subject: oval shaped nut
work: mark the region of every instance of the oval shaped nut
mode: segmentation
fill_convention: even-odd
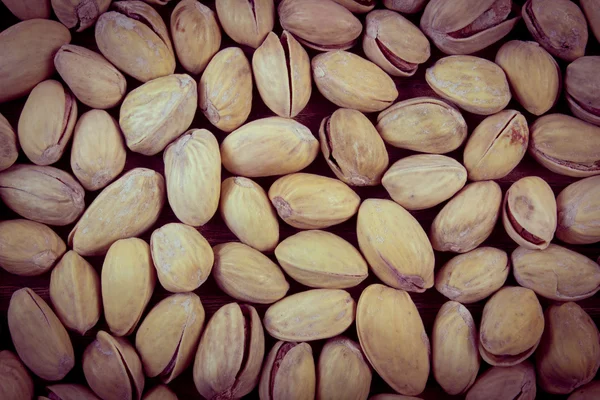
[[[498,51],[495,61],[505,72],[515,98],[526,110],[535,115],[542,115],[552,108],[557,101],[560,94],[562,83],[562,76],[560,68],[552,56],[536,42],[513,40],[504,44]]]
[[[340,107],[355,109],[362,112],[374,112],[381,111],[391,105],[399,95],[393,80],[377,65],[355,54],[341,50],[337,50],[317,55],[311,61],[314,80],[319,91],[325,98]]]
[[[324,345],[319,357],[317,371],[317,391],[316,398],[323,400],[343,399],[354,400],[367,400],[369,393],[371,384],[372,376],[371,368],[358,343],[344,336],[338,336],[328,340]]]
[[[369,362],[380,376],[397,392],[406,395],[417,395],[424,390],[429,372],[430,344],[418,311],[410,296],[407,292],[390,288],[380,284],[372,284],[363,290],[358,303],[356,314],[356,326],[360,344]]]
[[[272,31],[274,24],[274,4],[273,0],[217,0],[215,3],[217,14],[222,27],[226,34],[236,42],[243,45],[247,45],[255,49],[260,46],[268,33]]]
[[[427,69],[425,77],[427,82],[434,92],[443,98],[454,103],[463,109],[474,114],[489,115],[497,113],[507,106],[511,98],[511,93],[505,73],[499,66],[492,62],[479,57],[459,55],[441,58],[431,67]]]
[[[513,366],[527,359],[537,348],[544,330],[544,317],[542,308],[533,290],[521,287],[506,286],[494,294],[485,304],[481,321],[479,337],[479,350],[484,361],[493,366]]]
[[[71,384],[63,383],[61,384],[50,385],[45,388],[45,390],[48,394],[48,397],[39,397],[38,400],[42,400],[51,399],[55,398],[61,400],[98,400],[98,397],[89,389],[86,386],[78,384]]]
[[[195,228],[179,223],[169,223],[155,230],[151,235],[150,244],[152,257],[159,281],[166,290],[176,293],[183,292],[190,292],[196,289],[204,283],[208,277],[212,268],[214,257],[210,244]]]
[[[548,169],[556,173],[573,177],[585,177],[600,174],[600,127],[592,125],[570,116],[562,114],[550,114],[537,119],[530,128],[529,152],[536,161]]]
[[[434,250],[460,253],[465,253],[476,248],[490,236],[500,214],[502,198],[502,192],[499,185],[493,181],[484,181],[468,184],[445,205],[435,218],[432,224],[429,237]]]
[[[184,223],[194,226],[201,226],[208,222],[216,213],[219,203],[221,176],[221,160],[218,142],[212,133],[205,129],[191,129],[165,149],[163,156],[165,168],[165,176],[168,201],[178,219]]]
[[[451,300],[465,304],[475,303],[491,295],[503,286],[509,274],[509,262],[507,253],[502,250],[490,247],[480,247],[464,254],[457,255],[445,264],[437,273],[435,277],[435,286],[436,290]]]
[[[533,290],[539,295],[552,300],[561,301],[578,301],[592,296],[600,290],[600,267],[597,263],[578,253],[563,247],[551,243],[546,249],[538,251],[520,247],[513,251],[511,258],[515,278],[520,285]]]
[[[7,169],[15,163],[19,155],[17,137],[12,127],[6,118],[1,113],[0,116],[0,171]]]
[[[368,399],[371,400],[421,400],[421,398],[412,396],[407,396],[396,394],[377,394],[379,395],[372,396]]]
[[[34,221],[50,225],[63,226],[72,223],[80,216],[84,209],[84,190],[72,176],[65,172],[54,167],[17,164],[0,173],[0,197],[6,206],[23,217]]]
[[[112,3],[112,11],[103,13],[98,19],[95,28],[95,35],[96,43],[101,53],[120,70],[138,80],[144,82],[174,73],[176,64],[174,53],[167,28],[159,14],[149,5],[141,1],[120,1]]]
[[[165,188],[163,176],[152,170],[144,168],[136,168],[122,175],[119,179],[108,186],[97,196],[70,233],[68,239],[69,245],[82,256],[98,255],[105,254],[110,246],[118,240],[136,236],[146,231],[156,222],[164,204],[165,198]]]
[[[434,253],[426,234],[417,220],[407,211],[399,205],[389,200],[377,199],[366,199],[360,207],[357,219],[357,234],[359,247],[374,273],[386,284],[395,288],[420,293],[433,286],[434,275]]]
[[[112,0],[51,0],[53,10],[60,22],[70,29],[74,27],[78,33],[94,25],[99,15],[107,11]]]
[[[293,120],[279,117],[269,117],[249,122],[226,137],[221,144],[221,156],[223,165],[230,173],[251,178],[278,175],[285,175],[302,170],[313,162],[319,151],[319,143],[307,127]]]
[[[20,145],[25,154],[36,165],[49,165],[54,163],[62,157],[64,150],[72,135],[77,119],[77,104],[71,93],[65,90],[60,82],[53,80],[47,80],[37,85],[31,92],[20,115],[18,127],[18,136]]]
[[[535,354],[538,383],[545,392],[553,394],[566,394],[591,381],[595,376],[600,366],[600,348],[599,331],[591,317],[577,303],[569,302],[567,303],[550,305],[546,311],[546,328],[539,347]]]
[[[193,293],[179,293],[165,298],[152,308],[141,324],[136,335],[135,345],[143,365],[145,374],[149,377],[159,376],[164,383],[169,383],[185,370],[192,363],[194,356],[194,351],[197,347],[204,324],[205,312],[199,297]]]
[[[467,136],[467,124],[459,111],[444,101],[430,97],[419,97],[398,102],[378,115],[376,128],[385,142],[395,147],[403,148],[420,152],[438,154],[447,153],[457,149],[463,143]]]
[[[197,95],[196,82],[187,74],[175,74],[154,79],[131,91],[125,98],[121,107],[119,117],[119,124],[125,137],[127,145],[132,151],[146,155],[155,155],[164,149],[167,145],[186,131],[191,124],[197,108]]]
[[[566,61],[572,61],[584,55],[588,37],[587,23],[584,14],[576,4],[567,0],[552,0],[548,1],[536,0],[529,0],[523,5],[522,12],[523,18],[529,31],[536,41],[554,56]]]
[[[270,32],[252,57],[252,68],[257,88],[263,101],[271,111],[281,117],[292,118],[299,114],[308,103],[312,92],[312,83],[310,61],[308,54],[297,40],[288,31],[284,31],[278,39],[276,33]]]
[[[408,14],[412,14],[417,13],[422,10],[425,6],[429,0],[383,0],[383,3],[386,8],[403,13]]]
[[[571,394],[568,398],[568,400],[594,400],[600,396],[600,383],[598,380],[594,380],[585,385],[580,387]]]
[[[596,40],[600,40],[600,9],[599,5],[598,0],[580,0],[580,6],[590,26],[590,28],[596,38]]]
[[[419,65],[424,63],[430,58],[430,47],[429,42],[423,33],[410,21],[398,13],[388,10],[377,10],[369,13],[366,18],[365,32],[362,44],[366,56],[390,75],[404,77],[412,76],[417,70]]]
[[[465,399],[468,400],[488,400],[493,393],[493,399],[505,399],[534,400],[536,397],[536,379],[534,366],[528,360],[510,367],[492,367],[482,374],[468,392]]]
[[[358,250],[347,241],[336,235],[325,231],[315,230],[299,232],[287,238],[280,243],[275,250],[277,260],[286,273],[298,282],[306,286],[317,288],[344,289],[356,286],[368,277],[368,265]]]
[[[583,179],[568,186],[559,194],[557,198],[558,224],[556,234],[557,237],[564,242],[574,244],[588,244],[600,241],[600,177],[596,176]]]
[[[219,129],[228,133],[233,131],[246,122],[252,107],[252,93],[253,87],[251,66],[241,49],[237,47],[230,47],[219,51],[211,60],[204,71],[198,85],[198,101],[199,107],[209,122]]]
[[[95,326],[101,315],[101,296],[100,279],[95,269],[83,258],[71,250],[64,255],[60,261],[52,271],[50,279],[49,291],[51,300],[58,317],[66,327],[77,332],[83,336],[88,331]]]
[[[333,0],[337,3],[343,6],[353,13],[361,14],[362,13],[366,13],[370,11],[374,8],[376,4],[376,0]]]
[[[229,177],[222,182],[220,204],[220,210],[222,218],[227,226],[241,242],[259,251],[268,252],[273,251],[279,242],[279,223],[277,219],[277,215],[270,202],[264,189],[252,180],[242,177]]]
[[[145,393],[142,399],[145,400],[178,400],[177,396],[168,386],[163,384],[159,384],[150,390]]]
[[[42,274],[51,269],[66,250],[66,246],[62,239],[51,229],[43,224],[23,219],[0,221],[0,267],[12,274],[23,276],[33,276]]]
[[[597,76],[597,72],[600,67],[600,56],[588,56],[586,57],[581,57],[569,64],[566,70],[565,81],[565,87],[567,102],[572,113],[577,117],[587,122],[600,126],[600,101],[597,94],[600,89],[600,80]]]
[[[448,301],[442,305],[435,319],[432,334],[432,366],[434,377],[447,394],[453,395],[466,393],[476,379],[480,365],[480,358],[478,350],[478,338],[476,325],[468,309],[460,303],[453,301]]]
[[[152,262],[150,247],[145,241],[137,238],[119,240],[112,244],[105,257],[101,272],[101,285],[103,306],[105,319],[110,330],[115,336],[127,336],[133,333],[152,295],[156,281],[156,272]]]
[[[329,117],[324,118],[321,123],[319,134],[322,152],[329,166],[338,178],[349,185],[360,186],[375,186],[381,182],[381,178],[389,163],[389,158],[385,145],[378,132],[368,118],[358,111],[350,109],[338,109]]]
[[[273,183],[268,191],[268,195],[278,214],[283,221],[292,226],[299,229],[323,229],[346,221],[357,213],[360,202],[360,198],[349,186],[338,180],[319,175],[303,173],[295,173],[280,178]]]
[[[83,354],[82,361],[82,367],[86,381],[95,394],[102,399],[140,400],[144,387],[144,375],[140,359],[134,348],[126,339],[112,336],[106,332],[99,330],[94,341],[88,345]]]
[[[2,0],[2,3],[8,8],[11,13],[21,20],[26,20],[39,18],[40,19],[46,19],[50,18],[51,10],[50,0]]]
[[[312,350],[310,345],[306,343],[293,343],[278,341],[273,347],[265,360],[259,383],[259,395],[261,400],[270,400],[291,398],[301,400],[310,400],[315,398],[316,377],[314,360]]]
[[[328,0],[283,0],[278,7],[278,12],[280,23],[283,29],[293,34],[303,44],[318,51],[326,51],[340,49],[344,50],[349,49],[355,45],[362,31],[362,24],[348,9],[334,1]]]
[[[213,249],[215,259],[212,271],[212,275],[220,289],[237,300],[261,304],[270,304],[283,298],[289,289],[289,285],[283,273],[277,264],[258,251],[244,244],[236,242],[218,244]]]
[[[8,327],[17,353],[25,365],[36,375],[45,380],[52,381],[60,380],[73,368],[75,361],[73,348],[68,334],[58,318],[44,300],[40,297],[30,288],[22,288],[12,294],[7,313]]]
[[[220,307],[207,324],[201,339],[196,353],[193,370],[193,377],[196,388],[201,395],[208,399],[217,399],[223,397],[235,399],[242,398],[251,392],[258,383],[265,350],[265,342],[263,328],[258,314],[253,306],[231,303]]]
[[[26,368],[15,354],[8,350],[4,350],[0,352],[0,396],[6,400],[11,400],[32,399],[34,395],[34,389],[33,382]]]

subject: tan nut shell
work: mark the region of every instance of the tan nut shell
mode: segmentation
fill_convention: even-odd
[[[237,43],[255,48],[259,47],[269,32],[273,29],[274,23],[274,0],[216,0],[215,4],[218,17],[224,32]]]
[[[15,163],[18,157],[18,148],[17,137],[12,127],[6,118],[0,113],[0,171],[7,169]]]
[[[111,0],[51,0],[52,7],[54,12],[60,21],[68,28],[76,28],[77,32],[80,32],[92,26],[96,21],[99,15],[107,11],[108,8],[111,3]]]
[[[590,26],[590,28],[596,38],[596,40],[600,41],[600,3],[596,0],[580,0],[580,6],[585,15]]]
[[[177,396],[168,386],[163,384],[159,384],[150,390],[145,393],[142,400],[178,400]]]
[[[60,384],[51,385],[46,387],[50,397],[52,395],[61,400],[99,400],[98,398],[90,389],[83,385],[77,384],[60,383]],[[46,400],[46,397],[38,397],[38,400]]]
[[[51,10],[50,0],[2,0],[2,2],[9,10],[12,13],[21,20],[36,19],[34,18],[45,19],[50,18]]]
[[[429,0],[383,0],[383,3],[386,8],[403,13],[408,14],[413,14],[418,12],[422,10],[425,6]]]
[[[600,394],[600,381],[594,380],[585,385],[580,387],[571,394],[568,398],[568,400],[593,400],[599,398]]]
[[[573,115],[587,122],[600,126],[600,101],[598,98],[598,91],[600,91],[600,80],[597,75],[597,72],[600,68],[600,56],[588,56],[581,57],[569,64],[566,70],[565,81],[565,90],[568,105]]]
[[[558,225],[556,235],[563,242],[574,244],[588,244],[600,241],[600,177],[596,176],[583,179],[568,186],[557,196]]]
[[[535,369],[532,363],[528,361],[523,361],[522,363],[509,367],[492,367],[482,374],[477,380],[467,394],[466,400],[500,400],[505,399],[534,400],[536,397],[536,382]]]
[[[377,394],[379,395],[372,396],[368,399],[371,400],[421,400],[421,398],[412,396],[407,396],[396,394]]]
[[[26,368],[15,354],[8,350],[4,350],[0,352],[0,397],[5,400],[15,400],[32,399],[34,394],[34,389],[33,382]]]
[[[357,14],[362,13],[366,13],[373,9],[376,4],[376,0],[333,0],[337,3],[342,5],[350,11]]]

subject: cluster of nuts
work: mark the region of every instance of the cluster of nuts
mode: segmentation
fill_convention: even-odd
[[[384,9],[374,0],[218,0],[214,10],[195,0],[171,1],[170,21],[165,22],[157,10],[169,0],[1,0],[22,21],[0,33],[0,103],[27,97],[15,130],[0,114],[0,200],[22,219],[0,221],[0,267],[13,275],[32,276],[48,273],[50,305],[29,287],[14,291],[7,310],[8,325],[16,353],[0,351],[0,400],[32,399],[35,391],[30,372],[49,383],[40,399],[177,399],[167,385],[192,365],[195,389],[206,399],[238,399],[257,389],[261,399],[368,399],[374,370],[398,395],[375,395],[371,399],[413,399],[424,391],[430,372],[446,393],[471,399],[535,399],[537,386],[548,394],[572,394],[570,400],[600,398],[600,334],[591,317],[575,302],[595,295],[600,289],[600,265],[555,241],[576,245],[600,243],[600,56],[585,56],[589,29],[600,40],[600,1],[527,0],[521,9],[510,0],[383,0]],[[556,197],[549,183],[536,176],[519,177],[504,193],[496,181],[511,173],[528,152],[543,168],[575,179]],[[436,95],[401,100],[394,80],[413,76],[431,57],[430,42],[446,54],[426,68],[425,81]],[[295,119],[309,104],[314,84],[322,96],[340,108],[323,119],[317,133]],[[429,336],[411,294],[434,288],[449,300],[440,308]],[[208,318],[196,290],[211,276],[222,291],[234,299]],[[198,231],[218,213],[239,242],[212,244]],[[506,37],[522,18],[534,41],[511,40],[500,46],[494,61],[471,55]],[[149,157],[163,152],[164,174],[143,167],[124,170],[129,151]],[[484,245],[500,218],[506,234],[519,246],[511,253]],[[93,330],[103,315],[106,325],[78,358],[70,337]],[[325,229],[356,217],[357,247]],[[261,100],[276,116],[249,121],[255,85]],[[97,50],[73,44],[70,30],[93,29]],[[335,178],[302,172],[321,152]],[[360,197],[352,187],[381,185],[392,200]],[[441,206],[428,232],[410,212]],[[80,362],[87,385],[58,383]],[[347,290],[364,282],[371,271],[381,283],[370,283],[355,300]],[[549,112],[559,100],[563,88],[572,116]],[[390,161],[386,145],[421,153]],[[191,127],[198,110],[219,134]],[[179,221],[155,226],[166,203]],[[465,305],[485,300],[481,321],[477,323]],[[149,308],[157,281],[170,295]],[[434,271],[436,252],[459,253]],[[70,145],[70,172],[54,168]],[[67,243],[48,226],[72,226]],[[485,116],[477,126],[467,126],[463,112]],[[280,221],[298,230],[280,241]],[[288,296],[290,278],[308,289]],[[145,391],[145,378],[158,377],[164,384]],[[222,31],[240,46],[221,49]],[[317,361],[309,342],[325,339]],[[254,178],[278,177],[266,191]],[[104,256],[100,273],[85,257]],[[419,27],[401,14],[422,12]],[[445,155],[464,146],[462,163]],[[342,335],[355,323],[358,342]],[[506,108],[513,97],[528,113]],[[126,75],[142,84],[128,92]],[[265,346],[265,333],[279,341],[270,349]],[[252,304],[269,305],[262,318]],[[519,286],[504,285],[511,271]],[[348,51],[361,43],[364,57]],[[478,377],[482,359],[491,367]],[[149,243],[138,237],[153,228]],[[20,152],[31,162],[15,164]],[[86,192],[100,192],[86,205]],[[284,32],[272,32],[277,18]],[[568,63],[564,74],[555,58]],[[550,300],[544,312],[538,297]],[[231,176],[222,180],[222,166]]]

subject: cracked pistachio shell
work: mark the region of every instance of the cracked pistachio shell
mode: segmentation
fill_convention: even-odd
[[[207,223],[216,213],[219,203],[221,176],[221,159],[218,142],[212,133],[205,129],[191,129],[167,147],[164,152],[163,157],[165,168],[166,187],[169,204],[179,220],[189,225],[196,226],[201,226]]]
[[[105,257],[101,272],[101,285],[103,306],[105,319],[110,330],[115,336],[127,336],[133,333],[152,295],[156,281],[156,272],[152,262],[150,248],[146,242],[137,238],[121,239],[111,245]]]
[[[192,74],[197,75],[203,71],[212,57],[218,52],[221,44],[221,31],[214,12],[208,7],[196,0],[183,0],[178,3],[171,14],[170,23],[171,34],[177,58],[185,70]]]
[[[454,301],[448,301],[442,305],[435,319],[432,334],[432,366],[434,377],[447,394],[454,395],[466,393],[476,380],[480,365],[480,358],[477,345],[478,341],[477,328],[470,312],[464,305]]]
[[[82,257],[71,250],[64,255],[60,261],[52,271],[50,279],[49,292],[51,300],[57,315],[66,328],[76,331],[83,336],[88,331],[95,326],[101,315],[101,296],[100,279],[95,269]]]
[[[51,10],[50,0],[1,0],[11,13],[21,20],[38,19],[46,19],[50,18]]]
[[[480,247],[464,254],[457,255],[446,263],[437,273],[435,277],[435,286],[436,290],[451,300],[465,304],[474,303],[488,297],[503,286],[509,274],[509,262],[507,253],[502,250],[490,247]]]
[[[0,352],[0,397],[5,400],[15,400],[32,399],[34,395],[34,389],[33,382],[26,368],[15,354],[8,350],[4,350]]]
[[[523,18],[529,31],[536,41],[554,56],[566,61],[572,61],[584,55],[588,37],[587,23],[584,15],[580,8],[573,2],[569,0],[528,0],[522,7]]]
[[[556,236],[564,242],[574,244],[590,244],[600,241],[600,176],[596,176],[583,179],[568,186],[558,195],[557,199],[558,223]]]
[[[83,385],[63,383],[61,384],[50,385],[45,388],[45,392],[48,392],[47,397],[38,397],[38,400],[99,400],[98,398],[90,389]]]
[[[46,225],[24,219],[15,219],[13,220],[0,221],[0,267],[12,274],[23,276],[33,276],[42,274],[51,269],[66,250],[65,243],[55,232]]]
[[[372,378],[371,368],[358,343],[344,336],[338,336],[328,340],[324,345],[319,357],[317,369],[317,393],[316,398],[322,400],[348,399],[349,400],[366,400],[369,394]]]
[[[249,122],[225,137],[221,145],[221,155],[223,165],[230,173],[251,178],[278,175],[285,175],[302,170],[313,162],[319,151],[319,142],[313,135],[309,128],[294,120],[280,117],[268,117]]]
[[[581,57],[568,65],[565,78],[565,87],[567,102],[573,115],[587,122],[600,126],[600,100],[598,93],[600,90],[600,78],[596,75],[600,69],[600,56],[589,56],[585,57]]]
[[[391,10],[397,11],[402,13],[411,14],[417,13],[423,9],[429,0],[382,0],[385,7]]]
[[[310,61],[308,54],[297,40],[288,31],[283,31],[279,39],[275,33],[270,32],[264,41],[253,54],[252,61],[252,68],[257,88],[264,103],[276,114],[281,117],[292,118],[299,114],[308,103],[312,92],[312,83]]]
[[[74,351],[68,333],[47,303],[30,288],[23,288],[14,292],[11,297],[7,313],[7,319],[11,337],[17,353],[22,361],[34,374],[47,381],[54,381],[61,380],[73,367],[75,363]]]
[[[259,395],[261,400],[291,399],[304,400],[311,400],[315,398],[316,379],[315,364],[311,346],[307,343],[293,343],[278,341],[273,347],[265,360],[259,383]]]
[[[7,169],[15,163],[19,155],[17,137],[12,127],[6,118],[0,113],[0,171]]]
[[[0,173],[0,197],[6,206],[23,217],[34,221],[50,225],[61,226],[70,224],[78,218],[85,208],[84,199],[84,190],[78,182],[68,173],[53,167],[22,164],[16,164]]]
[[[515,278],[520,285],[534,291],[540,296],[557,301],[577,301],[594,296],[600,289],[600,265],[581,254],[555,244],[551,244],[544,250],[538,251],[520,247],[513,251],[511,258]]]
[[[227,133],[234,131],[246,122],[252,107],[252,94],[253,86],[251,66],[241,49],[237,47],[229,47],[218,52],[211,60],[202,75],[198,85],[198,97],[199,107],[210,123],[219,129]]]
[[[264,331],[258,314],[253,306],[231,303],[220,307],[208,322],[201,339],[195,357],[193,372],[193,379],[197,390],[205,399],[239,399],[249,394],[258,384],[265,348]]]
[[[524,400],[534,400],[536,397],[536,379],[534,366],[528,360],[521,363],[510,367],[502,367],[496,366],[492,367],[482,374],[468,392],[466,396],[466,400],[501,400],[505,399]]]
[[[339,180],[314,174],[300,173],[295,173],[280,178],[273,183],[268,191],[268,195],[278,214],[283,221],[292,226],[299,229],[323,229],[346,221],[357,213],[361,198],[348,186]]]
[[[370,11],[374,8],[376,4],[376,0],[333,0],[337,3],[343,6],[353,13],[361,14],[362,13],[366,13]]]
[[[388,10],[376,10],[369,13],[366,18],[365,32],[362,44],[366,56],[389,74],[393,76],[407,77],[414,75],[419,65],[424,63],[430,58],[430,48],[429,41],[417,26],[398,13]]]
[[[546,392],[552,394],[566,394],[591,381],[595,376],[600,366],[600,335],[597,327],[591,317],[578,304],[571,302],[550,305],[546,310],[546,327],[539,347],[535,355],[538,384]]]
[[[568,398],[568,400],[594,400],[600,397],[600,381],[594,380],[585,385],[580,387],[571,394]]]
[[[168,386],[163,384],[159,384],[150,390],[146,392],[142,399],[145,400],[178,400],[177,396]]]
[[[468,112],[481,115],[491,115],[503,110],[508,104],[511,98],[511,93],[505,73],[498,65],[485,59],[473,56],[458,55],[441,58],[431,67],[427,69],[425,77],[427,82],[434,92],[443,98],[454,103]]]
[[[337,50],[320,54],[312,59],[313,78],[320,93],[330,101],[340,107],[355,109],[362,112],[374,112],[381,111],[391,105],[398,96],[398,91],[393,80],[376,64],[357,55],[343,50]]]
[[[107,186],[94,200],[71,231],[68,238],[69,245],[82,256],[101,255],[105,254],[111,245],[118,240],[137,236],[149,229],[156,222],[164,204],[165,196],[165,188],[163,176],[152,170],[144,168],[136,168],[123,175],[116,181]]]
[[[432,224],[429,236],[434,249],[440,251],[449,251],[459,253],[465,253],[476,248],[490,236],[500,214],[502,199],[502,192],[499,185],[493,181],[482,181],[468,184],[445,205],[435,218]]]
[[[152,308],[140,325],[135,340],[135,345],[141,359],[146,377],[159,377],[165,383],[169,383],[183,372],[191,363],[204,325],[205,313],[200,299],[195,293],[179,293],[165,298]]]
[[[111,0],[51,0],[53,10],[60,22],[70,29],[75,27],[77,32],[80,32],[92,26],[100,15],[108,10]]]
[[[433,250],[425,232],[417,220],[401,206],[389,200],[377,199],[367,199],[361,205],[358,213],[357,224],[357,234],[359,247],[374,273],[386,284],[395,288],[420,293],[433,286],[434,278],[434,255]]]
[[[562,114],[550,114],[537,119],[530,128],[529,152],[537,162],[551,171],[556,173],[573,177],[585,177],[600,174],[600,127],[582,121],[576,118]]]
[[[138,80],[144,82],[166,75],[173,74],[176,66],[174,53],[166,25],[159,14],[149,5],[141,1],[117,1],[112,3],[111,11],[103,13],[98,19],[95,28],[95,39],[101,53],[120,70]]]
[[[356,327],[360,344],[368,360],[375,370],[394,391],[405,395],[417,395],[424,390],[430,369],[430,344],[421,318],[418,310],[407,292],[390,288],[380,284],[372,284],[363,290],[358,303],[356,314]]]
[[[83,354],[82,361],[82,367],[87,383],[97,396],[103,399],[140,400],[145,380],[140,359],[134,348],[126,339],[112,336],[104,331],[99,331],[94,341],[88,345]]]
[[[597,0],[580,0],[580,5],[590,26],[590,28],[597,40],[600,41],[600,2]]]
[[[66,146],[72,135],[77,119],[77,104],[72,94],[66,90],[60,82],[53,80],[47,80],[37,85],[31,92],[20,115],[18,126],[18,136],[20,145],[24,153],[36,165],[49,165],[58,161],[62,156]]]
[[[537,348],[544,330],[544,317],[542,308],[534,292],[527,288],[511,286],[505,286],[493,295],[486,303],[483,310],[479,335],[479,350],[484,361],[493,366],[513,366],[527,359]]]
[[[269,32],[271,32],[274,26],[274,0],[216,0],[215,4],[218,18],[225,33],[237,43],[255,48],[259,47]]]

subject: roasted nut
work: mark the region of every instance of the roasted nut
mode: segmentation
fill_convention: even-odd
[[[568,400],[593,400],[599,398],[600,394],[600,381],[596,380],[580,387],[569,396]]]
[[[421,398],[412,396],[407,396],[396,394],[377,394],[379,395],[372,396],[368,399],[371,400],[421,400]]]
[[[370,11],[374,8],[376,4],[376,0],[332,0],[337,3],[342,5],[350,11],[354,13],[366,13]]]
[[[580,5],[585,15],[590,26],[590,28],[596,38],[597,41],[600,41],[600,3],[596,0],[580,0]]]
[[[38,400],[99,400],[97,396],[89,389],[86,386],[78,384],[69,384],[64,383],[47,386],[44,391],[47,392],[47,397],[38,397]]]
[[[1,0],[11,13],[21,20],[36,19],[34,18],[45,19],[50,18],[51,10],[50,0]]]
[[[27,370],[16,355],[6,349],[0,352],[0,397],[5,400],[15,400],[32,399],[34,394],[34,389],[33,382]]]
[[[100,14],[106,12],[112,0],[51,0],[53,10],[60,22],[70,29],[75,27],[78,33],[92,26]]]
[[[274,28],[274,4],[273,0],[216,0],[215,4],[218,17],[222,27],[227,35],[233,39],[237,43],[255,48],[259,47],[267,35]]]
[[[600,101],[597,94],[600,90],[600,80],[597,75],[597,72],[600,68],[600,56],[589,56],[587,57],[581,57],[568,65],[565,78],[565,88],[567,101],[570,109],[575,116],[587,122],[600,126]]]
[[[168,386],[163,384],[159,384],[150,390],[146,392],[142,399],[143,400],[179,400],[175,393],[171,391]]]
[[[600,241],[600,177],[596,176],[580,180],[568,186],[561,192],[557,198],[558,223],[556,236],[564,242],[574,244],[588,244]]]
[[[429,0],[383,0],[383,3],[386,8],[403,13],[412,14],[417,13],[422,10],[425,6]]]
[[[0,113],[0,171],[7,169],[15,163],[18,157],[18,146],[16,134],[7,119]]]
[[[490,398],[501,399],[534,400],[536,397],[536,380],[534,367],[528,360],[521,363],[510,367],[492,367],[482,374],[469,391],[466,396],[466,400],[489,400]]]

